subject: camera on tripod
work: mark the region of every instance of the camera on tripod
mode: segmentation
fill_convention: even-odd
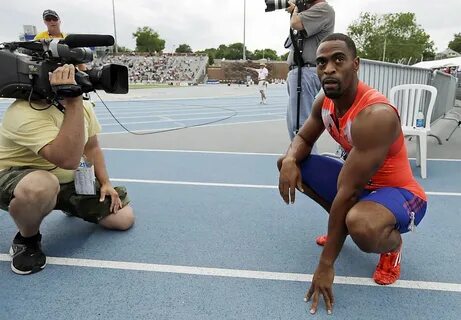
[[[289,0],[265,0],[266,6],[265,12],[270,12],[281,9],[285,9],[289,7],[291,5],[290,4]],[[295,0],[294,2],[299,12],[306,10],[309,8],[309,4],[307,4],[313,1],[311,0]]]
[[[49,73],[64,64],[81,64],[93,61],[93,52],[87,47],[110,46],[114,44],[114,39],[111,35],[71,34],[64,39],[52,39],[36,41],[18,42],[8,42],[0,45],[0,91],[0,97],[35,100],[41,99],[54,100],[63,96],[74,96],[100,89],[109,93],[124,94],[128,92],[128,70],[126,66],[114,64],[110,64],[84,71],[76,70],[75,79],[77,84],[59,88],[52,88],[49,81]]]

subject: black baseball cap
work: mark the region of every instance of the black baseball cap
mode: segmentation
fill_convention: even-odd
[[[56,17],[54,18],[59,19],[59,16],[56,12],[56,11],[49,9],[48,9],[43,12],[43,19],[46,19],[46,17]]]

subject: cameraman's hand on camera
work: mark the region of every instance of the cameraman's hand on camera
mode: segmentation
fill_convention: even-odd
[[[70,64],[65,64],[59,67],[49,74],[49,78],[51,86],[70,85],[77,85],[75,78],[75,66]],[[65,106],[69,104],[77,102],[82,100],[82,95],[75,97],[64,97]]]
[[[75,76],[75,65],[66,64],[64,65],[59,67],[52,72],[49,77],[51,86],[52,85],[61,85],[72,84],[76,85]]]

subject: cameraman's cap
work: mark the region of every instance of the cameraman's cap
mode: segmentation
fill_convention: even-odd
[[[46,19],[46,17],[54,17],[58,19],[59,19],[59,15],[53,10],[48,9],[43,12],[43,19]]]

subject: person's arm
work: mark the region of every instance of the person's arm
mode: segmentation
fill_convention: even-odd
[[[320,93],[318,97],[314,100],[311,113],[308,118],[305,122],[300,129],[298,133],[294,138],[292,143],[289,148],[287,152],[286,158],[293,158],[297,162],[303,160],[309,155],[311,151],[313,146],[319,137],[323,132],[325,128],[322,118],[322,106],[325,98],[324,93]]]
[[[303,30],[307,33],[307,37],[311,37],[315,35],[324,30],[325,26],[329,24],[332,17],[330,12],[324,6],[316,5],[317,1],[315,4],[311,6],[307,9],[299,13],[296,6],[293,10],[293,14],[290,21],[291,28],[299,31]]]
[[[106,168],[104,156],[99,144],[97,136],[96,135],[89,138],[86,144],[84,149],[84,153],[87,159],[94,165],[95,175],[98,180],[100,184],[100,201],[103,201],[106,195],[111,196],[111,201],[110,212],[117,212],[121,207],[122,209],[122,204],[118,194],[111,184],[108,173]]]
[[[246,70],[257,72],[260,70],[258,69],[249,67],[245,67]]]
[[[297,134],[289,147],[285,156],[283,156],[279,159],[277,164],[280,171],[279,184],[279,191],[282,198],[287,204],[295,202],[295,191],[296,187],[302,191],[302,183],[299,166],[300,162],[306,158],[310,153],[315,143],[325,129],[321,114],[323,102],[325,97],[322,92],[314,101],[312,111],[310,115]]]
[[[84,128],[83,102],[82,95],[74,98],[65,98],[63,104],[65,108],[64,117],[63,121],[56,138],[39,150],[38,154],[50,162],[63,169],[74,169],[78,167],[83,151],[85,141]],[[75,67],[72,65],[65,65],[56,69],[50,76],[50,85],[71,84],[76,84],[75,79]]]
[[[331,306],[333,302],[332,286],[334,275],[333,265],[341,250],[348,232],[345,221],[347,213],[357,203],[364,188],[375,172],[379,169],[386,158],[390,148],[400,133],[400,124],[397,114],[391,107],[384,105],[373,105],[360,112],[352,124],[351,133],[354,145],[345,162],[338,178],[338,191],[331,207],[328,223],[328,232],[327,241],[320,257],[319,263],[310,289],[305,297],[308,299],[315,294],[312,306],[313,312],[317,310],[318,294],[323,294],[327,306],[327,310],[331,310]]]
[[[295,30],[297,30],[299,31],[304,29],[304,26],[300,16],[299,15],[297,6],[294,4],[290,4],[290,5],[287,9],[288,12],[292,14],[291,16],[290,23],[290,27]]]

